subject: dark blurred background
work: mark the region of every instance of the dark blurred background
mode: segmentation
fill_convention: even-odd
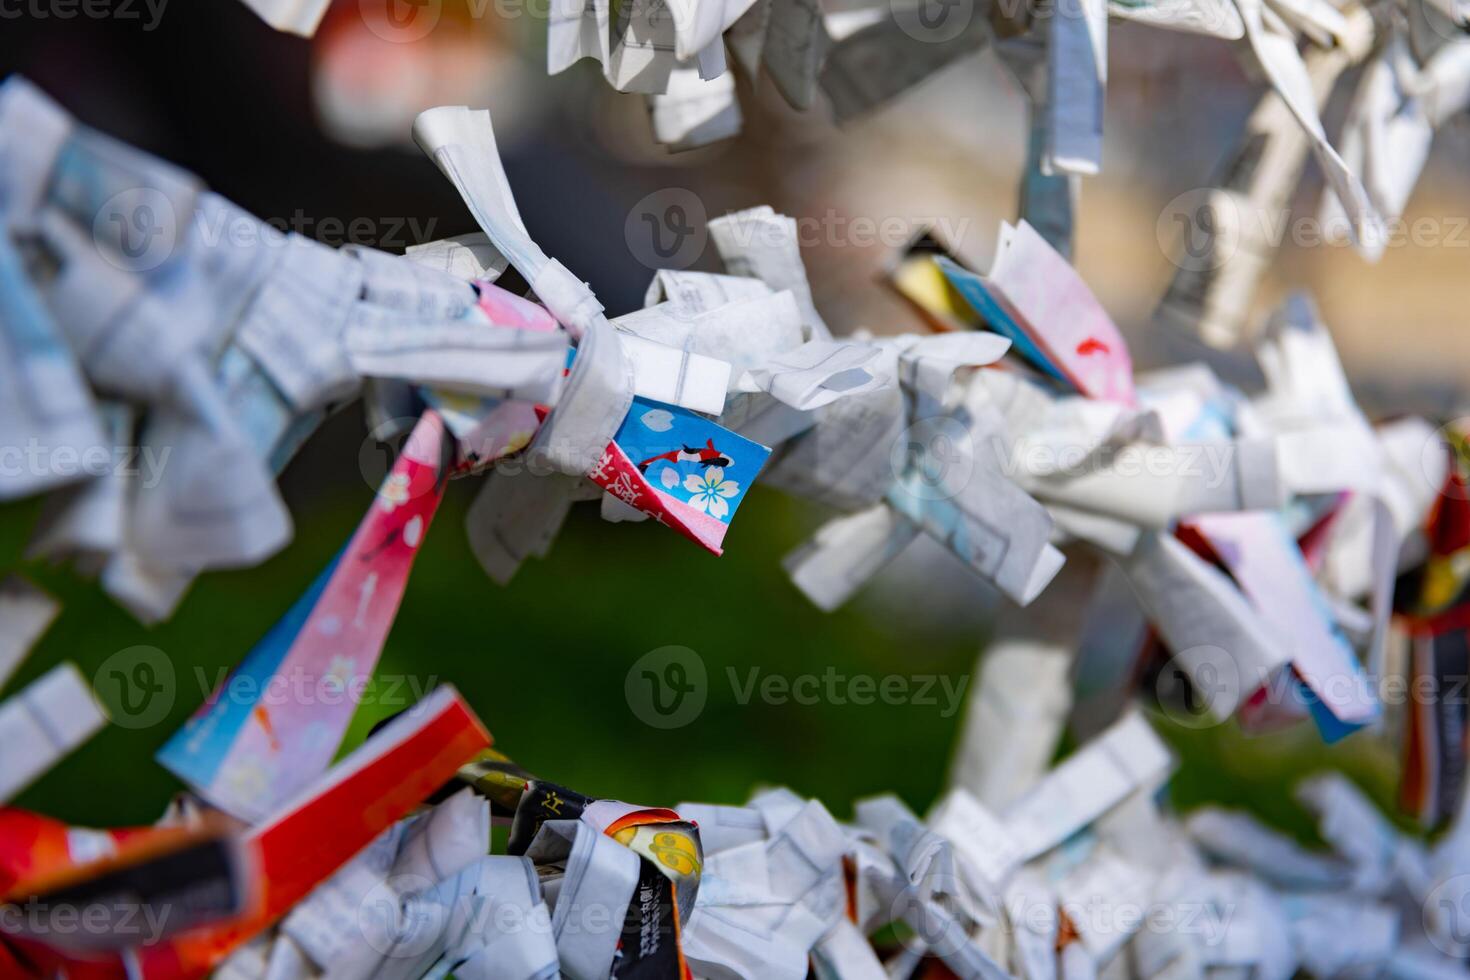
[[[171,0],[158,18],[135,0],[132,17],[24,16],[0,20],[0,74],[25,73],[85,122],[181,165],[250,212],[336,246],[351,241],[392,250],[474,229],[454,190],[408,139],[409,123],[423,107],[461,103],[490,108],[521,214],[543,248],[590,282],[613,315],[638,307],[652,273],[624,232],[634,202],[670,187],[694,190],[710,216],[763,203],[834,229],[856,217],[901,219],[913,228],[942,217],[956,249],[983,269],[1000,220],[1013,218],[1025,126],[1022,97],[989,52],[959,61],[871,117],[839,131],[821,106],[806,115],[787,110],[765,81],[740,80],[745,132],[736,140],[682,155],[654,145],[642,98],[610,91],[591,61],[553,78],[545,75],[545,21],[524,4],[481,18],[446,0],[436,29],[412,43],[395,43],[370,29],[380,0],[338,2],[313,41],[274,32],[237,0]],[[758,784],[785,784],[846,816],[854,797],[890,789],[921,809],[940,793],[960,718],[932,705],[740,704],[727,672],[770,672],[971,676],[996,600],[938,548],[908,554],[848,608],[829,616],[811,608],[787,581],[778,564],[824,517],[810,507],[760,487],[751,494],[717,560],[657,525],[604,525],[591,505],[576,510],[547,561],[529,563],[508,589],[492,585],[471,556],[461,524],[474,486],[453,485],[412,578],[379,671],[424,688],[439,680],[460,686],[507,752],[533,771],[591,794],[665,805],[688,799],[738,803]],[[302,450],[281,481],[298,529],[290,548],[256,569],[203,576],[167,625],[142,628],[85,580],[20,561],[38,501],[0,506],[0,569],[21,569],[65,602],[64,613],[5,691],[13,691],[64,658],[90,675],[113,653],[142,644],[162,649],[176,670],[168,718],[146,729],[109,728],[16,801],[72,821],[102,825],[153,821],[176,786],[151,755],[328,562],[372,500],[358,461],[366,427],[356,404],[333,418]],[[1111,37],[1105,175],[1084,184],[1076,262],[1134,346],[1135,361],[1146,368],[1196,353],[1188,343],[1150,328],[1148,318],[1172,271],[1154,228],[1165,201],[1207,182],[1260,93],[1222,42],[1115,24]],[[1262,308],[1295,284],[1314,288],[1369,411],[1409,409],[1447,414],[1466,375],[1466,250],[1402,247],[1370,267],[1342,248],[1285,249],[1263,289]],[[1212,799],[1241,803],[1298,834],[1309,831],[1285,789],[1306,768],[1343,767],[1382,801],[1392,793],[1392,752],[1363,734],[1327,750],[1309,728],[1249,739],[1230,726],[1189,732],[1157,719],[1184,762],[1170,793],[1181,807]],[[891,250],[829,233],[804,251],[819,308],[837,332],[923,329],[876,281]],[[670,733],[638,720],[622,693],[630,666],[644,653],[669,644],[693,648],[707,665],[710,700],[696,722]],[[1464,125],[1445,128],[1405,217],[1470,214]],[[373,703],[360,710],[348,747],[396,705]],[[1313,214],[1321,180],[1311,171],[1294,204]],[[697,265],[716,269],[710,248]]]

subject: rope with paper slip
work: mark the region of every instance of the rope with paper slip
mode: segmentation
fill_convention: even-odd
[[[292,533],[273,478],[330,410],[361,395],[375,429],[409,428],[407,441],[344,550],[157,757],[192,790],[159,829],[86,832],[16,810],[0,811],[6,905],[0,966],[25,976],[247,976],[779,976],[832,975],[1082,976],[1120,962],[1131,975],[1248,965],[1271,975],[1340,973],[1312,937],[1357,921],[1351,961],[1402,972],[1457,969],[1456,884],[1466,866],[1458,827],[1430,854],[1398,836],[1351,789],[1316,780],[1302,789],[1338,854],[1307,854],[1236,814],[1179,823],[1152,803],[1171,763],[1150,728],[1127,709],[1137,669],[1162,662],[1185,677],[1187,704],[1252,728],[1312,720],[1328,739],[1386,723],[1373,684],[1392,670],[1443,678],[1465,670],[1466,451],[1462,433],[1413,418],[1372,427],[1355,404],[1325,328],[1306,297],[1292,297],[1267,326],[1257,350],[1267,388],[1247,398],[1198,365],[1136,376],[1122,335],[1068,261],[1028,222],[1004,226],[990,273],[981,276],[932,246],[901,256],[893,286],[951,332],[836,341],[813,305],[791,220],[762,207],[710,222],[727,274],[658,272],[644,309],[609,319],[587,286],[537,247],[518,216],[486,112],[440,107],[420,116],[414,136],[463,197],[485,234],[421,246],[400,257],[284,236],[201,188],[193,177],[78,125],[23,79],[0,89],[0,255],[5,442],[86,457],[139,425],[142,445],[174,452],[158,484],[56,469],[0,479],[0,497],[50,493],[33,550],[100,570],[103,588],[144,619],[168,616],[198,572],[259,562]],[[755,478],[841,512],[786,561],[794,583],[823,608],[836,607],[921,534],[939,542],[1016,604],[1041,604],[1005,641],[1043,657],[1078,649],[1089,679],[1088,746],[1051,769],[1058,730],[1041,733],[1033,760],[1002,774],[959,766],[955,794],[923,823],[892,799],[861,803],[853,828],[790,793],[761,794],[747,807],[648,808],[592,798],[529,774],[488,748],[489,734],[452,689],[441,689],[333,766],[352,707],[263,702],[272,678],[301,677],[344,691],[372,676],[416,554],[450,477],[486,473],[467,525],[477,557],[498,581],[549,548],[571,503],[597,499],[609,520],[656,520],[717,555],[735,511]],[[0,791],[6,799],[106,723],[76,669],[62,666],[0,706],[5,745]],[[1411,728],[1406,800],[1432,826],[1462,815],[1464,746],[1438,701]],[[1249,924],[1202,949],[1199,934],[1086,921],[1092,898],[1195,908],[1251,906]],[[88,906],[122,889],[144,909],[192,912],[144,944],[116,923],[89,948],[30,908]],[[1136,628],[1040,637],[1049,583],[1086,557],[1106,559],[1090,615],[1134,617]],[[43,594],[19,583],[5,588],[7,672],[55,614]],[[126,220],[141,204],[177,218],[140,246]],[[484,855],[491,813],[512,823],[509,855]],[[1451,911],[1417,924],[1402,907],[1450,896]],[[974,705],[961,755],[997,723]],[[521,926],[486,928],[480,907],[515,908]],[[494,284],[509,265],[530,285],[535,302]],[[988,665],[976,695],[993,697],[1008,681]],[[1371,829],[1376,848],[1337,830],[1345,820]],[[1056,912],[1037,930],[1015,908]],[[1253,865],[1265,844],[1291,860]],[[254,234],[206,235],[219,221]]]
[[[1238,149],[1222,163],[1223,185],[1178,206],[1191,218],[1183,247],[1189,257],[1166,295],[1159,314],[1228,347],[1242,332],[1255,286],[1275,247],[1269,231],[1278,225],[1310,151],[1327,180],[1317,218],[1331,239],[1353,242],[1363,257],[1376,261],[1401,222],[1402,210],[1426,161],[1435,130],[1470,106],[1470,12],[1460,0],[1386,0],[1328,3],[1294,0],[1081,0],[1064,4],[915,0],[833,6],[806,0],[557,0],[547,10],[547,73],[561,73],[583,58],[595,60],[612,89],[646,95],[654,140],[676,151],[703,146],[736,135],[743,125],[734,77],[742,74],[753,88],[766,78],[788,106],[799,113],[820,113],[819,102],[841,123],[869,114],[953,63],[989,48],[1027,96],[1030,151],[1021,190],[1022,215],[1066,256],[1080,178],[1101,173],[1110,18],[1230,43],[1247,73],[1264,79],[1269,89],[1248,122]],[[309,37],[316,33],[331,0],[245,0],[271,27]],[[441,8],[437,0],[427,11],[413,11],[405,24],[372,3],[358,3],[356,13],[380,37],[433,30]],[[1355,66],[1363,66],[1338,142],[1329,141],[1319,113]],[[487,14],[471,4],[471,18]]]

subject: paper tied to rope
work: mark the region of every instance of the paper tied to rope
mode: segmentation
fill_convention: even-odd
[[[930,533],[1019,603],[1030,602],[1061,566],[1061,555],[1049,543],[1053,523],[1042,507],[1018,488],[1006,472],[1005,420],[985,398],[976,399],[985,371],[968,380],[968,396],[959,410],[951,383],[958,370],[994,364],[1021,334],[1018,328],[999,337],[986,333],[965,333],[889,342],[899,351],[893,370],[910,397],[908,410],[901,399],[895,412],[901,422],[907,411],[909,424],[902,434],[886,436],[893,451],[888,478],[898,477],[884,494],[887,504],[898,512],[897,522],[875,510],[861,517],[845,518],[825,529],[812,545],[788,559],[788,569],[801,587],[826,609],[841,602],[874,571],[905,546],[918,528]],[[790,468],[792,458],[807,444],[823,447],[821,424],[778,463],[777,475]],[[870,411],[857,419],[877,432],[880,417]],[[864,471],[847,465],[833,468],[847,480]],[[846,444],[872,445],[873,439],[837,439],[837,452]],[[1118,337],[1112,350],[1127,363],[1127,351]],[[1047,313],[1046,330],[1060,321]]]
[[[1302,701],[1326,706],[1318,718],[1335,737],[1378,716],[1352,647],[1362,646],[1376,666],[1399,544],[1423,515],[1425,505],[1392,476],[1384,441],[1367,426],[1352,399],[1333,351],[1310,306],[1296,298],[1279,315],[1260,354],[1269,391],[1252,402],[1227,396],[1207,372],[1173,372],[1137,389],[1133,405],[1111,407],[1015,375],[984,371],[973,385],[972,396],[985,395],[1004,410],[1005,445],[1019,485],[1050,507],[1061,528],[1104,549],[1127,557],[1144,605],[1184,667],[1207,692],[1207,708],[1229,716],[1290,658],[1284,649],[1297,650],[1302,662],[1293,667],[1313,691]],[[1313,580],[1305,557],[1277,515],[1250,511],[1281,508],[1300,495],[1352,493],[1368,508],[1355,523],[1366,530],[1338,538],[1325,523],[1316,538],[1321,556],[1333,555],[1339,582],[1351,583],[1339,605],[1330,606]],[[1237,582],[1256,596],[1255,609],[1233,596],[1237,583],[1216,576],[1192,554],[1169,541],[1164,532],[1181,521],[1206,559],[1229,564]],[[1371,611],[1364,636],[1345,636],[1338,620],[1359,621],[1346,604],[1368,592]],[[1213,532],[1237,542],[1213,550],[1205,543]],[[1260,529],[1248,546],[1240,538],[1247,527]],[[1232,651],[1229,664],[1212,657],[1223,648]],[[1029,357],[1045,362],[1046,355],[1032,343]],[[1266,621],[1255,622],[1263,606],[1275,608]],[[1246,584],[1245,565],[1254,567],[1255,585]]]
[[[1403,35],[1394,34],[1365,68],[1354,96],[1340,141],[1342,158],[1352,171],[1360,175],[1369,200],[1389,224],[1398,222],[1428,155],[1437,121],[1430,112],[1439,117],[1437,98],[1441,93],[1459,104],[1454,111],[1463,110],[1470,88],[1451,94],[1435,84],[1435,70],[1454,62],[1469,64],[1470,48],[1450,45],[1434,55],[1422,74]],[[1343,233],[1350,227],[1348,214],[1333,192],[1324,193],[1317,216],[1326,232],[1338,239],[1351,237]]]
[[[267,256],[231,242],[208,244],[199,230],[204,224],[242,220],[243,216],[216,196],[201,194],[197,181],[168,165],[71,123],[65,113],[19,78],[5,85],[6,131],[13,116],[48,119],[39,129],[59,137],[23,154],[5,154],[8,180],[26,180],[32,243],[52,256],[54,272],[36,280],[47,312],[19,310],[13,329],[32,321],[30,349],[42,356],[34,316],[52,317],[96,390],[153,405],[156,413],[144,435],[145,444],[179,449],[179,461],[161,472],[162,483],[138,494],[133,515],[145,532],[136,537],[160,560],[175,558],[174,543],[204,562],[233,563],[258,559],[289,536],[289,521],[274,500],[271,479],[252,453],[242,451],[244,441],[211,382],[208,363],[228,336],[233,314],[262,271]],[[62,383],[63,377],[39,364],[37,377]],[[35,404],[45,406],[57,396],[47,393]]]
[[[177,875],[197,888],[216,881],[247,888],[251,899],[242,908],[202,903],[203,892],[189,897],[189,909],[210,921],[193,920],[194,927],[142,944],[134,940],[113,952],[78,955],[58,946],[21,939],[10,927],[0,928],[0,946],[8,940],[36,975],[80,975],[118,980],[128,976],[159,980],[202,977],[306,897],[313,889],[451,777],[455,767],[489,744],[489,735],[452,687],[437,688],[408,714],[398,717],[341,762],[253,826],[232,835],[251,872],[247,881],[234,881],[229,877],[241,864],[193,861],[174,869]],[[160,850],[144,842],[144,834],[161,834],[161,840],[178,838],[161,832],[103,834],[46,823],[37,828],[29,814],[6,810],[0,831],[10,869],[18,866],[11,848],[25,840],[18,861],[30,862],[23,874],[75,865],[72,879],[104,886],[113,863],[87,864],[94,858],[115,853],[122,859],[135,854],[158,863]],[[40,843],[36,828],[63,846],[27,852],[26,846]],[[16,820],[31,824],[16,835]],[[37,866],[35,857],[50,863]]]
[[[1304,133],[1273,88],[1262,95],[1230,153],[1223,159],[1221,170],[1226,176],[1219,186],[1188,192],[1175,199],[1161,217],[1155,233],[1177,269],[1155,312],[1156,319],[1216,347],[1230,350],[1248,335],[1256,291],[1270,263],[1276,244],[1269,233],[1269,222],[1285,220],[1288,199],[1302,174],[1309,148]],[[1339,50],[1310,49],[1304,59],[1319,105],[1349,62]]]
[[[743,806],[683,803],[670,810],[599,800],[533,777],[517,784],[508,855],[486,855],[491,803],[465,790],[442,789],[458,761],[491,760],[483,730],[449,689],[381,729],[299,798],[239,837],[216,835],[186,808],[175,812],[185,830],[89,832],[14,810],[0,814],[0,877],[40,882],[61,869],[89,896],[116,879],[112,869],[164,868],[171,855],[212,854],[215,843],[245,848],[244,878],[202,859],[180,873],[186,881],[219,880],[260,890],[259,909],[205,908],[199,925],[136,949],[89,960],[87,976],[194,977],[214,968],[227,980],[369,974],[406,980],[449,973],[485,980],[636,975],[879,977],[941,963],[955,975],[1039,979],[1092,974],[1121,955],[1136,964],[1129,976],[1162,977],[1177,960],[1283,978],[1300,966],[1313,976],[1335,975],[1347,961],[1438,971],[1454,963],[1453,929],[1434,902],[1454,880],[1456,837],[1431,851],[1406,840],[1340,775],[1299,783],[1296,795],[1316,818],[1328,851],[1309,850],[1239,814],[1201,810],[1184,823],[1165,810],[1157,791],[1172,767],[1171,755],[1138,714],[1131,714],[1063,759],[1018,800],[993,811],[957,787],[921,821],[893,796],[858,801],[854,825],[839,824],[821,804],[785,790],[764,790]],[[73,951],[7,926],[3,935],[17,975],[81,967]],[[436,804],[410,813],[410,801],[432,794]],[[163,896],[155,879],[139,895]]]
[[[539,978],[555,976],[557,954],[551,938],[548,912],[530,861],[520,857],[485,855],[490,829],[489,805],[466,788],[429,810],[389,827],[366,849],[316,889],[281,921],[267,958],[271,970],[290,958],[298,960],[306,972],[419,978],[443,959],[454,964],[458,974],[469,977],[504,976]],[[498,917],[509,929],[484,929],[485,916]]]
[[[1011,339],[1020,355],[1042,370],[1068,383],[1089,397],[1130,403],[1134,397],[1131,359],[1121,334],[1076,271],[1026,222],[1013,226],[1003,223],[990,273],[982,278],[941,257],[939,262],[947,277],[981,317],[987,327]]]
[[[589,479],[623,505],[671,527],[718,555],[730,520],[771,453],[768,448],[741,437],[696,414],[671,405],[635,398],[633,407]]]
[[[525,234],[500,166],[487,114],[447,107],[425,113],[415,126],[416,138],[457,186],[497,250],[519,268],[543,302],[580,338],[570,374],[556,403],[527,453],[532,464],[544,458],[567,476],[588,476],[618,504],[604,504],[604,513],[615,520],[640,515],[656,517],[718,554],[727,521],[770,450],[687,411],[723,412],[727,390],[769,396],[798,413],[879,387],[881,380],[863,368],[877,353],[863,346],[815,340],[786,351],[751,348],[751,338],[697,338],[685,324],[715,310],[685,289],[672,308],[621,317],[616,333],[587,287],[541,253]],[[496,475],[490,480],[471,513],[471,534],[481,561],[495,578],[506,579],[526,556],[543,553],[577,490],[568,480]],[[796,295],[810,297],[795,249],[794,230],[767,210],[750,218],[774,229],[756,238],[735,237],[726,250],[732,271],[758,276],[775,294],[778,310],[789,311]],[[746,352],[737,359],[748,366],[735,378],[731,363],[695,349],[706,343],[719,354]],[[806,336],[827,334],[814,312],[802,322]],[[611,422],[615,428],[592,459],[586,453]],[[780,332],[770,334],[770,346],[786,348],[790,341]],[[736,289],[742,298],[757,296],[754,283]],[[708,326],[729,321],[709,315]]]
[[[29,866],[19,880],[4,889],[3,903],[9,915],[8,937],[22,947],[47,947],[82,959],[113,954],[135,944],[139,931],[133,918],[153,924],[150,937],[154,943],[184,931],[245,914],[252,901],[257,863],[225,820],[206,817],[185,826],[131,829],[106,833],[66,827],[15,809],[11,811],[6,831],[32,834],[39,844],[44,839],[52,867]],[[69,913],[85,917],[89,927],[80,930],[66,920]],[[21,870],[12,864],[6,876]]]
[[[21,446],[29,439],[53,450],[68,446],[79,452],[104,445],[103,434],[95,418],[91,393],[66,343],[31,282],[20,250],[19,236],[34,234],[37,216],[48,194],[48,176],[69,137],[71,122],[67,115],[23,78],[12,77],[0,89],[0,305],[0,340],[5,350],[0,370],[0,441],[9,446]],[[0,481],[0,498],[10,499],[47,489],[69,479],[50,467],[34,473],[23,470]],[[28,145],[19,143],[23,132]]]
[[[831,338],[831,332],[815,308],[804,265],[801,261],[797,221],[764,205],[731,213],[709,221],[709,235],[730,275],[759,279],[774,291],[790,290],[801,312],[807,340],[826,340]]]
[[[474,112],[465,107],[441,107],[423,112],[414,123],[414,138],[454,185],[491,243],[530,283],[537,296],[578,341],[578,359],[553,412],[530,450],[569,475],[582,475],[593,469],[626,413],[633,396],[632,369],[590,289],[554,260],[547,257],[528,235],[518,213],[499,155],[488,111]]]
[[[768,74],[785,100],[796,110],[812,109],[819,87],[829,95],[837,118],[844,121],[881,105],[951,62],[982,47],[986,37],[982,18],[943,16],[937,28],[916,5],[828,12],[809,0],[655,0],[645,3],[577,2],[555,0],[547,17],[547,72],[556,75],[584,57],[598,61],[605,81],[616,90],[646,95],[656,140],[674,150],[690,149],[738,134],[742,120],[726,44],[747,75]],[[246,0],[259,15],[277,29],[307,35],[313,34],[327,7],[321,0]],[[1067,103],[1083,115],[1100,104],[1100,54],[1093,57],[1091,72],[1077,75],[1078,96]],[[1106,11],[1100,4],[1092,12],[1090,32],[1096,37]],[[432,27],[437,12],[417,20]],[[1093,42],[1082,39],[1082,50],[1091,50]]]
[[[1313,152],[1349,220],[1352,239],[1364,257],[1375,260],[1381,255],[1386,231],[1382,215],[1375,208],[1360,180],[1328,141],[1318,114],[1310,76],[1298,50],[1295,35],[1280,18],[1268,11],[1261,0],[1235,0],[1250,48],[1267,79],[1306,134]],[[1370,46],[1373,30],[1371,20],[1366,12],[1359,7],[1351,19],[1338,18],[1341,44],[1364,52]]]
[[[273,488],[273,475],[228,406],[210,365],[239,312],[239,295],[250,295],[273,257],[270,245],[254,250],[229,247],[223,256],[193,233],[195,222],[159,268],[142,275],[107,257],[107,247],[57,210],[42,218],[42,235],[60,259],[60,269],[46,290],[46,300],[66,329],[92,384],[100,392],[146,406],[142,444],[174,455],[173,465],[161,467],[156,485],[135,485],[128,516],[128,547],[147,562],[159,567],[224,567],[257,562],[290,540],[291,523]],[[211,196],[200,199],[200,221],[214,214],[227,221],[246,220],[225,203]]]
[[[751,5],[751,0],[672,0],[633,4],[612,4],[604,0],[578,5],[559,0],[551,9],[548,27],[548,73],[557,74],[585,56],[598,60],[608,84],[621,91],[656,93],[667,91],[672,76],[682,67],[697,69],[700,79],[712,79],[726,72],[726,61],[721,36]]]
[[[0,703],[0,736],[5,739],[6,751],[0,762],[0,802],[8,801],[107,725],[108,718],[86,680],[73,662],[63,662]]]
[[[336,251],[271,228],[198,187],[193,178],[78,126],[20,79],[10,81],[4,99],[6,117],[41,118],[54,139],[4,154],[7,188],[22,180],[33,190],[6,194],[7,202],[25,199],[30,240],[54,255],[54,271],[11,270],[40,284],[41,307],[32,304],[15,325],[47,317],[64,328],[64,348],[75,348],[93,386],[111,399],[89,412],[118,447],[131,443],[132,406],[141,406],[144,475],[98,474],[47,512],[35,552],[56,557],[76,555],[103,572],[104,587],[145,619],[166,616],[198,570],[257,562],[289,540],[291,524],[272,485],[273,478],[331,406],[355,395],[362,377],[429,384],[453,392],[553,401],[561,382],[565,340],[528,341],[525,331],[493,329],[493,315],[467,281],[365,248]],[[44,355],[38,339],[26,345]],[[32,377],[51,377],[42,365]]]
[[[700,825],[706,856],[700,900],[685,929],[685,951],[691,967],[698,976],[754,975],[787,978],[804,977],[813,947],[841,923],[848,905],[842,860],[849,847],[842,830],[820,803],[803,801],[785,789],[760,794],[744,807],[681,804],[678,811]]]
[[[163,749],[157,759],[214,805],[246,821],[257,821],[323,773],[335,754],[378,659],[402,597],[413,562],[439,504],[448,475],[448,442],[443,423],[432,410],[422,417],[353,537],[318,579]]]
[[[517,804],[508,847],[511,853],[523,854],[545,869],[541,878],[552,893],[552,928],[564,975],[598,978],[625,972],[674,977],[688,976],[681,930],[694,911],[705,863],[698,827],[673,810],[594,799],[549,782],[529,780]]]
[[[919,941],[958,975],[998,980],[1010,975],[972,935],[982,923],[995,921],[981,906],[981,897],[972,893],[964,876],[959,873],[953,844],[926,827],[895,797],[887,796],[857,802],[855,815],[859,825],[875,836],[883,849],[892,857],[897,878],[892,908],[915,933]]]
[[[773,356],[789,353],[803,344],[802,318],[794,295],[788,288],[777,292],[756,278],[661,269],[650,284],[644,307],[611,320],[623,336],[626,351],[630,338],[638,338],[681,353],[729,365],[725,377],[726,391],[720,391],[722,409],[725,395],[735,398],[746,388],[745,379],[752,370],[771,372],[769,362]],[[681,402],[685,408],[710,412],[707,408]],[[763,390],[752,381],[749,386],[752,390]]]
[[[987,334],[898,339],[879,342],[885,357],[873,362],[877,371],[898,384],[838,402],[819,415],[817,426],[794,441],[772,470],[772,482],[861,513],[837,519],[785,562],[796,583],[824,609],[840,604],[922,531],[930,534],[1017,602],[1028,603],[1061,567],[1061,555],[1049,544],[1051,521],[1045,510],[1005,476],[997,444],[1003,420],[988,406],[954,408],[959,389],[950,388],[959,372],[992,364],[1008,350],[1007,340]],[[880,501],[889,514],[871,506]]]

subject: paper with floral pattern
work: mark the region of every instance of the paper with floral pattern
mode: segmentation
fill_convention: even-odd
[[[442,420],[430,410],[422,416],[347,547],[158,754],[158,761],[218,808],[247,821],[258,821],[326,772],[376,666],[419,547],[442,498],[445,476],[441,471],[446,437]]]
[[[721,553],[723,537],[745,493],[758,476],[770,454],[769,448],[744,438],[701,415],[670,404],[637,398],[599,464],[590,475],[592,481],[630,506],[679,531],[717,555]]]

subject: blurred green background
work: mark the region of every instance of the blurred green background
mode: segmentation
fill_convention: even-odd
[[[813,529],[821,515],[787,496],[758,486],[746,501],[718,559],[658,524],[604,524],[594,503],[577,506],[547,560],[529,562],[507,589],[486,578],[469,550],[462,520],[477,480],[454,482],[421,551],[378,670],[379,680],[356,715],[343,751],[361,742],[372,725],[436,683],[454,683],[471,702],[504,750],[532,771],[589,794],[668,806],[686,800],[739,803],[758,785],[782,785],[821,799],[841,818],[861,796],[892,790],[921,812],[941,793],[962,714],[938,704],[741,703],[730,670],[745,684],[751,667],[789,677],[834,668],[843,675],[945,675],[953,688],[969,679],[985,639],[985,611],[993,603],[977,580],[969,584],[975,615],[929,616],[903,594],[914,569],[901,566],[848,606],[829,616],[812,607],[787,581],[778,560]],[[203,575],[171,621],[154,628],[140,626],[88,580],[19,560],[37,505],[29,502],[0,508],[0,567],[22,571],[64,602],[64,612],[6,688],[12,692],[63,660],[73,660],[90,679],[113,654],[141,644],[161,649],[174,668],[164,719],[148,728],[108,727],[15,802],[84,825],[144,824],[157,818],[179,784],[151,758],[212,688],[302,592],[353,530],[373,497],[366,481],[352,481],[363,427],[359,406],[350,406],[308,443],[282,481],[298,530],[289,548],[256,569]],[[1307,839],[1313,832],[1288,792],[1299,776],[1320,766],[1341,767],[1384,803],[1391,797],[1393,766],[1386,749],[1365,732],[1326,748],[1309,725],[1282,734],[1246,738],[1231,725],[1188,731],[1155,712],[1149,716],[1177,749],[1182,764],[1169,793],[1181,808],[1212,800],[1241,805]],[[688,646],[705,661],[708,701],[696,721],[673,731],[656,730],[639,720],[623,692],[629,669],[644,653],[666,645]],[[969,576],[941,554],[934,577]],[[97,683],[105,702],[117,686]]]

